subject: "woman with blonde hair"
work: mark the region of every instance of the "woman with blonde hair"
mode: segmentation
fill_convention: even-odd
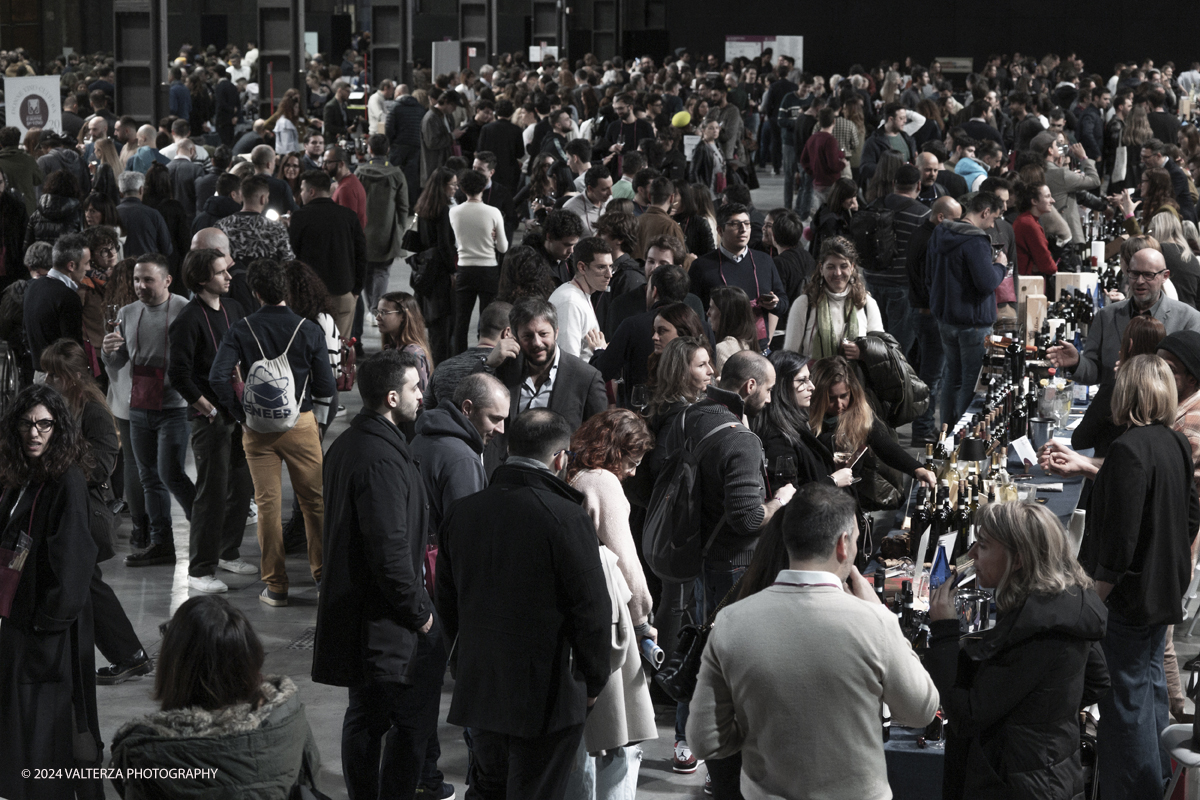
[[[899,73],[893,70],[889,70],[886,75],[882,88],[880,90],[880,97],[885,105],[896,101],[896,98],[900,90],[900,77]]]
[[[706,314],[717,342],[715,370],[718,380],[725,361],[735,353],[745,350],[758,350],[758,337],[753,308],[745,291],[738,287],[723,286],[715,289],[710,293],[710,302]]]
[[[699,337],[684,336],[673,339],[665,347],[658,362],[655,375],[654,392],[648,408],[648,415],[651,420],[652,431],[657,434],[679,410],[704,398],[706,390],[714,375],[711,352],[707,341]]]
[[[979,634],[961,638],[954,600],[954,581],[948,581],[932,592],[930,612],[932,638],[925,664],[938,689],[949,723],[942,794],[946,799],[997,797],[1044,800],[1068,800],[1081,796],[1085,783],[1080,759],[1079,710],[1097,700],[1109,682],[1098,640],[1104,636],[1107,612],[1090,579],[1072,554],[1069,540],[1058,518],[1047,508],[1033,504],[1013,502],[985,505],[975,514],[977,538],[968,555],[974,559],[978,587],[993,590],[998,614],[995,626]]]
[[[1167,211],[1162,211],[1151,217],[1149,233],[1159,242],[1170,276],[1170,282],[1175,288],[1180,301],[1195,308],[1200,308],[1200,262],[1193,253],[1184,233],[1182,224],[1178,216]]]
[[[857,265],[857,253],[852,242],[843,236],[833,236],[823,241],[818,260],[818,268],[789,313],[784,348],[817,359],[841,354],[852,360],[859,358],[860,353],[854,341],[870,331],[883,331],[883,325],[878,305],[870,295]]]
[[[1177,389],[1171,367],[1158,355],[1138,355],[1120,365],[1112,398],[1113,423],[1128,429],[1114,441],[1102,463],[1052,449],[1042,455],[1043,464],[1056,471],[1075,470],[1096,475],[1087,506],[1086,525],[1079,555],[1080,562],[1096,582],[1096,592],[1108,607],[1108,623],[1102,646],[1113,680],[1112,692],[1099,700],[1101,716],[1106,720],[1098,736],[1101,796],[1151,797],[1162,791],[1164,777],[1157,736],[1169,720],[1168,693],[1164,671],[1164,647],[1168,626],[1182,622],[1181,599],[1190,581],[1192,566],[1190,543],[1200,523],[1200,511],[1188,438],[1173,429],[1177,406]],[[1160,345],[1161,352],[1173,338],[1169,336]]]
[[[92,192],[103,194],[115,205],[120,202],[120,193],[117,179],[124,170],[120,156],[112,140],[105,138],[95,142],[94,150],[97,163],[93,175]]]

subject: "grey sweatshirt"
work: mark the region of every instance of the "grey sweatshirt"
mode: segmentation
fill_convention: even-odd
[[[102,358],[111,373],[124,368],[130,364],[141,365],[163,369],[164,389],[163,408],[186,408],[187,402],[176,390],[172,389],[166,374],[168,363],[168,344],[167,333],[168,315],[171,322],[176,320],[189,300],[172,292],[167,302],[154,306],[148,306],[139,300],[122,308],[118,314],[118,332],[126,339],[120,348],[112,353],[103,353]],[[127,408],[130,399],[127,394],[121,398]]]

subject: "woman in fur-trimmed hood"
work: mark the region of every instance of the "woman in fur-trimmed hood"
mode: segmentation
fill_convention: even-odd
[[[113,739],[111,767],[122,770],[123,777],[112,782],[124,798],[172,797],[217,800],[233,796],[263,800],[284,800],[297,782],[310,786],[321,762],[295,683],[287,676],[262,676],[263,648],[245,616],[219,597],[203,596],[189,599],[176,613],[165,636],[156,674],[155,696],[163,709],[123,725]],[[130,778],[129,770],[154,770]]]

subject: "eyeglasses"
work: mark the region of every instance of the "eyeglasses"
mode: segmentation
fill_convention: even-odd
[[[388,315],[402,313],[398,310],[386,310],[378,309],[372,312],[377,319],[385,317]]]
[[[118,252],[116,248],[108,247],[106,248],[101,248],[96,251],[96,254],[100,256],[109,257],[116,256]]]
[[[739,229],[740,230],[749,230],[751,227],[751,223],[747,221],[746,222],[736,221],[730,221],[726,223],[726,227]]]
[[[32,421],[27,419],[22,419],[17,421],[17,428],[20,433],[27,434],[35,428],[41,433],[48,433],[53,429],[55,422],[53,419],[41,419],[36,421]]]
[[[1166,269],[1151,272],[1147,271],[1128,271],[1127,274],[1131,282],[1138,282],[1139,280],[1149,282],[1160,275],[1167,271]]]
[[[556,459],[558,455],[565,453],[569,458],[574,458],[576,454],[575,452],[568,449],[564,449],[557,451],[552,455],[552,459]]]

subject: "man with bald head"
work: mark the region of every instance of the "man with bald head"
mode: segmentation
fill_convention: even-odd
[[[920,183],[916,200],[932,208],[933,203],[939,198],[947,195],[947,190],[937,180],[941,164],[935,154],[927,152],[921,152],[916,159],[916,165],[920,174]]]
[[[257,310],[261,305],[257,300],[247,281],[247,267],[233,258],[229,240],[225,232],[218,228],[208,227],[197,231],[192,238],[190,246],[191,250],[204,249],[216,249],[230,259],[229,271],[231,280],[228,297],[237,302],[246,316]]]
[[[140,127],[137,132],[137,150],[127,163],[126,169],[144,174],[152,164],[157,163],[168,165],[170,161],[158,151],[154,146],[157,136],[157,130],[154,126],[147,124]]]
[[[938,325],[930,310],[929,287],[930,279],[927,268],[928,244],[936,227],[946,220],[957,220],[962,214],[962,207],[954,198],[944,195],[944,189],[936,181],[938,159],[927,152],[918,155],[918,167],[921,172],[922,192],[925,188],[927,164],[922,164],[922,159],[932,159],[934,186],[943,193],[932,202],[930,215],[913,231],[908,244],[906,266],[908,278],[908,297],[919,356],[918,376],[930,386],[931,400],[928,410],[912,423],[912,447],[921,447],[927,442],[935,441],[935,415],[944,357]]]
[[[1122,257],[1123,271],[1130,287],[1130,297],[1108,305],[1097,314],[1089,328],[1089,334],[1082,353],[1069,343],[1063,343],[1049,349],[1048,356],[1052,363],[1061,370],[1070,370],[1072,378],[1078,383],[1096,384],[1114,380],[1114,371],[1125,329],[1133,316],[1150,316],[1162,322],[1167,335],[1186,330],[1200,331],[1200,312],[1188,305],[1166,296],[1162,288],[1171,275],[1161,251],[1156,244],[1137,251],[1127,260]]]

